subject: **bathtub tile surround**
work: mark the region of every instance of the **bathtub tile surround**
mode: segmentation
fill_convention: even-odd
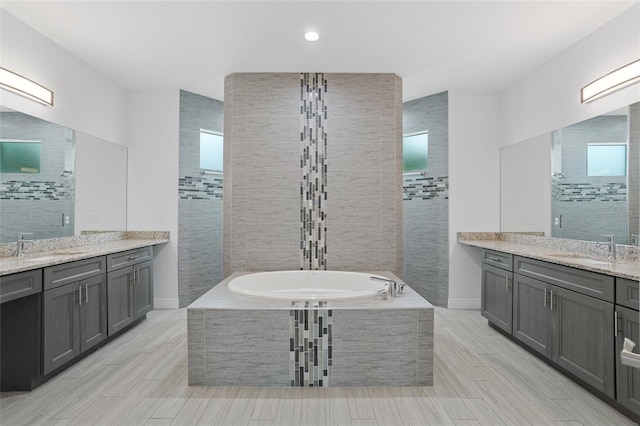
[[[392,74],[236,73],[225,78],[225,94],[224,277],[236,271],[295,270],[304,267],[337,270],[391,270],[400,276],[402,261],[402,153],[401,142],[402,126],[401,79]],[[318,188],[307,188],[304,183],[304,133],[301,124],[321,130],[316,134],[327,147],[318,146],[319,155],[316,163],[315,146],[310,148],[311,172],[318,173]],[[321,89],[324,105],[309,103],[310,112],[327,111],[309,124],[300,93]],[[308,264],[309,256],[314,259],[315,249],[304,242],[304,229],[314,216],[320,220],[312,230],[320,239],[318,265]],[[306,217],[301,205],[302,190],[316,191],[316,204]],[[316,184],[314,177],[308,177],[307,184]]]
[[[332,381],[333,359],[332,355],[333,345],[333,313],[326,301],[308,301],[302,302],[292,301],[289,313],[290,357],[289,361],[290,375],[290,386],[295,387],[327,387]]]
[[[404,235],[404,279],[421,295],[434,305],[446,307],[448,303],[449,265],[449,236],[448,215],[449,209],[448,190],[449,186],[448,169],[448,93],[444,92],[403,103],[403,130],[405,134],[429,131],[428,166],[424,177],[417,174],[408,174],[404,176],[403,183]]]
[[[179,164],[178,194],[179,200],[178,229],[178,284],[179,306],[184,307],[203,294],[222,279],[222,257],[223,175],[201,175],[200,170],[200,129],[218,132],[223,132],[223,102],[185,91],[180,91]]]
[[[327,253],[326,241],[327,237],[327,137],[328,122],[327,101],[327,81],[323,73],[301,73],[300,78],[300,162],[302,170],[302,176],[300,192],[301,216],[301,251],[300,270],[319,270],[327,269],[326,257]]]
[[[349,299],[333,299],[328,302],[279,299],[245,295],[231,291],[227,285],[233,279],[246,273],[234,273],[189,306],[187,310],[188,332],[189,385],[208,386],[360,386],[375,385],[404,386],[429,386],[433,384],[433,307],[409,287],[405,287],[404,295],[384,301],[378,296]],[[374,272],[380,275],[402,281],[389,272]],[[307,327],[304,331],[305,318]]]

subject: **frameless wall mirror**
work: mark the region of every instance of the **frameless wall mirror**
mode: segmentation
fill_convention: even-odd
[[[29,238],[40,239],[74,235],[74,196],[75,179],[74,172],[75,154],[74,131],[65,127],[2,107],[0,116],[0,242],[14,242],[19,232],[33,233]]]

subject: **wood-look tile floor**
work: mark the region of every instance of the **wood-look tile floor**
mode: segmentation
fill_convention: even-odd
[[[0,395],[0,422],[2,426],[25,425],[89,425],[93,424],[138,425],[381,425],[630,425],[634,423],[489,327],[478,311],[445,310],[437,308],[435,314],[434,386],[409,388],[380,387],[338,388],[188,387],[187,380],[186,310],[152,311],[144,322],[46,383],[32,392],[7,392]]]

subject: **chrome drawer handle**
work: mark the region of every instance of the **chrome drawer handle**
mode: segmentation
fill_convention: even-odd
[[[128,259],[129,261],[134,260],[140,257],[140,255],[136,255],[134,256],[129,256]]]
[[[493,261],[501,263],[501,259],[496,257],[488,256],[487,259]]]

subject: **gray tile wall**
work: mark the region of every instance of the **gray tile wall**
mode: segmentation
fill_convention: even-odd
[[[41,141],[41,169],[39,174],[2,173],[0,181],[0,211],[2,215],[0,222],[0,242],[15,242],[18,232],[32,232],[30,239],[40,239],[70,236],[74,235],[74,149],[73,130],[18,112],[0,112],[0,139],[20,139]],[[69,223],[63,225],[62,215],[69,216]]]
[[[179,194],[178,273],[179,303],[181,307],[186,306],[222,280],[222,221],[223,217],[222,190],[223,184],[221,175],[200,175],[199,158],[200,129],[222,132],[223,116],[223,104],[219,101],[185,91],[180,91],[180,103]]]
[[[232,74],[225,79],[225,106],[224,276],[236,271],[300,269],[300,74],[255,74]],[[390,270],[399,275],[402,263],[401,122],[401,79],[392,74],[326,74],[328,88],[327,197],[327,270]]]
[[[561,179],[553,178],[552,187],[552,218],[561,217],[561,226],[552,225],[552,233],[553,237],[598,241],[604,240],[603,235],[615,234],[620,243],[625,244],[628,240],[628,227],[629,201],[627,195],[627,177],[597,177],[587,176],[587,145],[591,143],[614,142],[627,142],[629,125],[626,116],[610,115],[596,117],[553,132],[553,143],[560,145],[561,155],[554,157],[561,160],[561,168],[557,167],[553,170],[560,170],[566,177]],[[629,150],[628,155],[634,155]]]
[[[424,177],[413,174],[404,178],[404,269],[404,281],[408,284],[433,305],[446,307],[448,302],[448,270],[449,266],[448,253],[448,135],[448,93],[444,92],[404,103],[403,108],[403,128],[405,134],[429,131],[429,156],[428,167]]]
[[[640,233],[640,139],[640,103],[635,103],[629,107],[629,145],[628,158],[629,164],[628,183],[629,197],[628,201],[629,205],[629,235]]]

